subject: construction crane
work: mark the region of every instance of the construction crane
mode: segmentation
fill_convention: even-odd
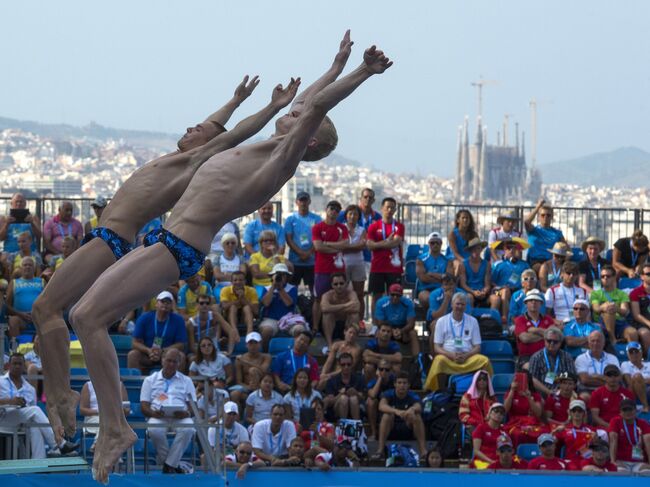
[[[537,140],[537,109],[538,105],[552,104],[554,102],[551,100],[538,100],[534,98],[530,100],[529,104],[531,111],[531,168],[535,168],[536,164]]]
[[[484,85],[491,84],[498,84],[498,81],[494,80],[484,80],[481,75],[478,81],[471,83],[471,86],[476,87],[478,91],[478,116],[482,118],[482,90]]]

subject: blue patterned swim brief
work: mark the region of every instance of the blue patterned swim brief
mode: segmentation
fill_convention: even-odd
[[[196,249],[168,231],[163,228],[157,228],[146,234],[143,240],[144,246],[147,247],[159,242],[166,246],[177,262],[180,273],[180,279],[184,280],[196,274],[204,264],[205,254]]]
[[[99,238],[105,242],[109,247],[117,260],[118,260],[132,250],[133,248],[132,244],[128,242],[111,229],[103,227],[96,227],[84,236],[81,246],[95,238]]]

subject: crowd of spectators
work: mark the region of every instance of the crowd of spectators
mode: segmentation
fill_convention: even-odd
[[[416,283],[412,290],[404,285],[406,227],[394,217],[398,202],[387,196],[375,211],[373,189],[364,188],[357,205],[328,201],[322,217],[310,207],[310,194],[298,192],[295,211],[282,225],[273,220],[273,204],[265,204],[245,229],[230,221],[216,234],[203,268],[195,275],[166,288],[112,327],[112,333],[131,334],[133,343],[126,365],[146,375],[140,395],[141,412],[152,426],[149,434],[163,473],[182,473],[181,458],[194,433],[190,401],[198,399],[207,420],[224,426],[209,430],[209,443],[225,442],[225,463],[238,469],[239,477],[260,466],[315,466],[322,469],[360,465],[367,433],[373,461],[388,459],[399,442],[412,441],[423,466],[443,465],[441,445],[427,448],[428,425],[424,418],[423,395],[445,391],[450,377],[462,374],[474,377],[460,401],[458,418],[472,439],[472,468],[506,469],[650,471],[650,426],[641,416],[650,411],[650,364],[644,360],[650,348],[650,264],[647,237],[638,231],[614,244],[611,261],[605,259],[605,241],[591,236],[580,245],[585,257],[577,263],[561,230],[553,226],[553,208],[543,200],[520,222],[514,213],[503,212],[485,242],[479,238],[474,217],[469,210],[459,210],[443,251],[443,229],[433,229],[415,260]],[[72,203],[62,202],[56,215],[42,224],[25,210],[25,198],[18,193],[11,201],[12,212],[0,219],[4,281],[3,304],[10,340],[32,330],[31,307],[51,275],[81,243],[85,227],[75,218]],[[41,393],[21,377],[24,372],[39,373],[37,343],[28,364],[20,354],[12,354],[0,391],[0,405],[20,405],[22,421],[42,422],[35,405]],[[490,329],[498,338],[516,343],[516,370],[508,390],[498,398],[492,385],[493,363],[480,351],[487,335],[483,312],[491,317]],[[41,428],[33,428],[32,455],[68,450],[71,446]],[[91,382],[83,388],[81,413],[89,418],[98,416]],[[518,446],[537,443],[541,455],[528,463],[516,454]],[[107,201],[100,196],[92,204],[95,214],[85,229],[96,226]],[[171,446],[160,423],[177,430]],[[272,348],[276,336],[292,341],[280,350]],[[620,277],[636,283],[633,289],[618,289]],[[628,359],[621,364],[616,354],[622,344]],[[42,238],[43,258],[36,246]]]

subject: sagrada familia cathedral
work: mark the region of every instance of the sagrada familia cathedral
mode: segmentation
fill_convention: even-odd
[[[482,126],[481,117],[477,119],[477,133],[473,144],[469,139],[469,121],[466,116],[463,126],[459,127],[459,137],[457,157],[457,167],[454,193],[456,201],[481,203],[488,200],[506,203],[519,203],[524,200],[537,201],[541,191],[541,173],[535,168],[528,169],[526,164],[523,134],[520,142],[519,126],[515,125],[515,145],[508,145],[507,124],[504,124],[503,135],[499,134],[496,145],[487,144],[487,128]]]

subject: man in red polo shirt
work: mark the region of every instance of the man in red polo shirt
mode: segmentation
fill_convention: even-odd
[[[516,337],[519,356],[519,364],[520,366],[528,362],[529,358],[536,352],[544,348],[544,331],[555,324],[552,316],[541,314],[541,308],[545,300],[544,296],[538,289],[534,289],[527,292],[524,301],[526,308],[526,313],[515,318],[514,322],[515,328],[514,333]]]
[[[632,392],[621,386],[621,375],[620,370],[615,364],[609,364],[604,369],[606,384],[594,390],[589,401],[589,405],[592,415],[592,423],[597,427],[608,428],[612,419],[619,414],[619,408],[622,400],[627,399],[635,400]]]
[[[321,315],[320,302],[321,296],[331,289],[331,275],[336,272],[345,272],[345,266],[342,253],[349,245],[349,233],[346,226],[336,221],[338,215],[341,210],[341,205],[338,201],[332,200],[326,205],[326,219],[312,226],[312,240],[315,251],[314,282],[314,293],[316,298],[313,303],[312,318],[312,327],[314,331],[318,331]]]
[[[583,461],[581,471],[599,472],[617,472],[618,468],[616,464],[612,463],[609,456],[609,447],[608,442],[600,438],[595,438],[589,446],[592,453],[591,457]]]
[[[612,419],[609,426],[610,450],[610,458],[617,463],[619,471],[631,472],[635,473],[650,471],[648,460],[650,453],[650,424],[646,421],[636,417],[636,405],[633,399],[625,399],[620,402],[620,415]]]
[[[497,439],[497,445],[496,450],[498,459],[490,464],[487,468],[489,470],[510,470],[514,469],[519,470],[527,470],[527,462],[514,454],[513,444],[509,437],[505,433]]]
[[[404,225],[393,219],[397,206],[395,198],[388,197],[383,199],[381,209],[382,219],[375,221],[367,228],[367,245],[371,253],[371,264],[368,285],[368,289],[372,296],[371,310],[373,321],[375,317],[375,302],[386,293],[389,286],[395,283],[400,283],[403,272],[402,246],[405,235]]]
[[[532,459],[528,464],[528,470],[553,470],[558,471],[567,469],[567,463],[555,456],[555,450],[556,444],[554,436],[548,433],[543,433],[537,440],[541,455]]]

